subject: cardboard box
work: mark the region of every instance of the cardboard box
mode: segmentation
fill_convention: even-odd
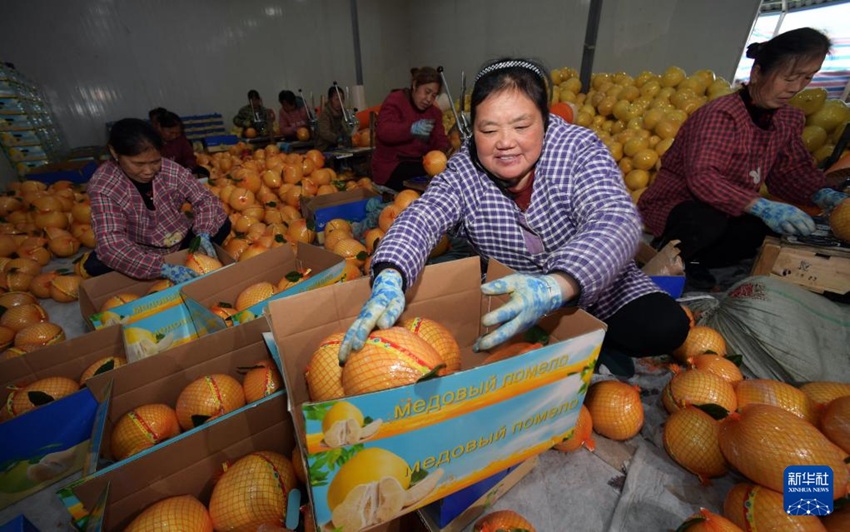
[[[496,501],[536,467],[539,458],[535,456],[517,465],[444,498],[419,509],[418,513],[427,527],[432,532],[460,532],[478,518]]]
[[[127,412],[143,404],[161,403],[175,408],[179,395],[188,384],[201,377],[212,374],[227,374],[242,382],[241,368],[250,367],[261,361],[270,361],[270,355],[261,334],[269,329],[264,320],[257,320],[243,327],[231,328],[201,338],[190,344],[180,346],[151,358],[147,358],[91,379],[88,386],[98,403],[96,420],[91,432],[91,443],[84,468],[84,474],[91,474],[102,469],[113,469],[122,463],[135,460],[149,453],[152,449],[145,450],[120,462],[116,461],[110,450],[110,438],[114,425]],[[218,422],[221,418],[209,419],[206,424],[186,432],[197,431],[209,424]],[[157,447],[168,445],[176,439],[161,442]]]
[[[343,281],[345,259],[321,248],[301,243],[295,252],[287,245],[274,248],[246,261],[237,263],[225,270],[214,272],[190,284],[181,285],[182,295],[193,321],[193,325],[200,335],[225,328],[226,324],[224,320],[211,312],[208,308],[223,302],[234,306],[238,296],[245,288],[259,282],[270,282],[276,285],[287,273],[310,269],[310,277],[284,291],[277,294],[234,315],[232,321],[234,325],[248,322],[261,315],[270,301]]]
[[[362,221],[367,215],[367,204],[371,198],[381,198],[376,192],[358,188],[353,190],[318,196],[314,197],[309,201],[302,202],[302,213],[305,219],[314,222],[317,233],[323,230],[327,222],[336,218],[340,218],[350,221]]]
[[[80,311],[88,326],[95,329],[114,324],[124,324],[125,343],[129,361],[133,362],[194,340],[201,335],[195,328],[180,292],[182,286],[196,282],[206,276],[144,296],[158,280],[137,280],[117,272],[111,272],[103,275],[85,280],[81,285],[79,293]],[[138,299],[103,312],[98,311],[108,299],[123,292],[143,296]],[[165,256],[166,263],[183,265],[189,250],[182,250]],[[234,262],[233,258],[216,244],[217,258],[226,267]]]
[[[81,469],[92,429],[97,403],[89,389],[82,390],[0,423],[0,504],[1,508]],[[23,386],[43,378],[60,376],[79,381],[84,371],[97,361],[108,356],[124,356],[120,326],[113,326],[34,351],[23,356],[0,361],[0,404],[5,405],[14,386]],[[46,463],[51,469],[44,469]]]
[[[269,303],[268,314],[280,358],[295,425],[310,468],[312,497],[318,525],[325,526],[331,519],[327,490],[340,470],[332,457],[360,453],[363,449],[380,448],[404,460],[414,479],[424,477],[437,485],[423,496],[414,498],[400,513],[405,513],[464,488],[549,449],[573,431],[604,335],[604,324],[583,311],[565,308],[542,319],[538,325],[549,334],[550,344],[533,351],[481,367],[483,356],[472,352],[472,346],[481,333],[480,318],[487,311],[508,301],[506,297],[482,297],[479,258],[474,257],[426,267],[418,283],[408,290],[406,310],[401,318],[417,316],[433,318],[448,328],[460,345],[464,371],[408,386],[346,398],[370,422],[383,422],[371,437],[332,450],[325,443],[321,425],[325,414],[337,401],[310,403],[304,376],[305,369],[321,340],[350,326],[370,294],[368,278],[335,285],[307,295],[298,295]],[[497,279],[512,271],[495,262],[489,265],[488,278]]]
[[[684,266],[680,257],[678,249],[674,243],[669,244],[660,252],[655,249],[645,242],[641,241],[635,255],[635,259],[645,273],[654,281],[657,286],[665,291],[672,297],[677,298],[681,296],[684,290],[686,278],[683,272]]]
[[[751,271],[751,275],[764,275],[784,280],[796,284],[813,292],[822,294],[826,292],[841,295],[850,293],[850,250],[834,247],[830,248],[791,244],[769,235],[764,241]]]
[[[120,466],[102,470],[75,482],[59,492],[63,502],[73,514],[78,524],[87,524],[86,530],[123,530],[137,515],[154,502],[173,496],[191,494],[207,505],[215,481],[222,473],[222,466],[254,451],[271,450],[291,457],[295,442],[293,428],[286,410],[286,395],[282,392],[278,392],[246,407],[236,415],[230,415],[217,422],[185,434],[133,460],[123,462]],[[86,523],[86,516],[96,508],[99,499],[108,486],[108,492],[103,521]]]
[[[86,161],[67,161],[43,166],[30,172],[30,179],[36,180],[47,184],[51,184],[57,181],[67,180],[76,183],[87,183],[97,169],[99,164],[92,160]]]

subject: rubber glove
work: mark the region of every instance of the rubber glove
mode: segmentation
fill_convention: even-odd
[[[843,201],[847,199],[848,195],[829,188],[822,188],[813,194],[811,198],[814,203],[823,210],[829,210],[834,208]]]
[[[210,239],[210,235],[205,233],[198,234],[199,240],[198,252],[199,251],[211,257],[216,258],[217,256],[213,244]]]
[[[185,266],[166,263],[163,263],[161,270],[161,275],[176,285],[198,277],[198,273]]]
[[[761,198],[750,208],[750,213],[758,217],[772,230],[777,233],[792,235],[808,235],[816,229],[815,224],[811,217],[796,207],[788,204],[772,201]]]
[[[486,295],[511,294],[509,301],[497,309],[484,315],[481,321],[487,327],[502,324],[498,329],[478,339],[473,348],[474,351],[488,350],[506,341],[516,334],[524,331],[536,324],[539,319],[548,313],[562,306],[563,298],[560,287],[552,275],[537,275],[516,273],[482,285],[481,292]]]
[[[427,140],[430,136],[431,132],[434,127],[434,121],[429,119],[420,119],[412,124],[410,130],[413,136],[419,138],[423,140]]]
[[[371,297],[364,305],[357,318],[347,331],[340,346],[339,357],[339,365],[344,365],[352,351],[357,351],[363,347],[369,335],[376,325],[382,329],[386,329],[393,326],[405,308],[405,298],[402,289],[402,275],[396,270],[387,268],[381,271],[375,279],[373,284]]]

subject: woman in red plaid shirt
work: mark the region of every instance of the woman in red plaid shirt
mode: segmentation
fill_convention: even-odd
[[[717,99],[697,110],[680,129],[673,144],[662,160],[662,166],[652,186],[641,196],[638,205],[647,229],[655,236],[660,247],[672,240],[679,240],[682,258],[688,263],[686,273],[692,288],[709,289],[717,283],[707,268],[729,265],[753,256],[768,233],[808,235],[816,228],[811,217],[791,204],[762,198],[758,192],[765,183],[772,195],[794,204],[830,209],[848,197],[829,188],[824,176],[803,144],[801,134],[806,121],[803,112],[788,105],[788,100],[808,85],[832,46],[827,37],[812,28],[803,28],[778,35],[769,41],[750,45],[746,55],[754,60],[750,80],[740,91]]]
[[[195,236],[201,237],[199,251],[215,256],[213,242],[221,244],[230,231],[230,222],[218,199],[185,168],[161,155],[162,139],[152,125],[140,119],[123,119],[112,125],[108,147],[113,159],[100,166],[86,188],[91,201],[93,231],[96,237],[96,249],[86,258],[83,267],[89,275],[98,275],[114,270],[138,279],[166,278],[177,284],[195,277],[196,273],[184,266],[168,264],[163,261],[164,255],[186,248]],[[192,208],[191,218],[182,211],[183,204],[188,202]]]

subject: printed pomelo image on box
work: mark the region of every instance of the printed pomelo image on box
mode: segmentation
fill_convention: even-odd
[[[309,480],[317,523],[331,530],[357,531],[378,524],[458,491],[547,450],[573,432],[604,335],[604,324],[579,309],[566,309],[549,315],[538,323],[540,344],[521,354],[484,364],[487,354],[474,353],[471,348],[481,333],[480,316],[506,302],[506,298],[481,297],[479,258],[471,258],[427,267],[418,283],[408,291],[406,309],[398,323],[414,317],[436,320],[449,331],[459,345],[462,370],[440,377],[422,370],[417,383],[368,393],[311,402],[305,371],[315,371],[311,359],[326,337],[346,331],[370,293],[367,278],[336,285],[306,297],[299,295],[269,304],[269,317],[299,438],[306,453]],[[386,350],[387,358],[370,373],[385,374],[395,372],[394,353],[411,352],[384,331],[374,335],[374,348]],[[498,263],[490,263],[488,279],[499,278],[512,272]]]

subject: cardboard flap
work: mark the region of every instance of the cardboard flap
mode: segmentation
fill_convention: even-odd
[[[9,391],[6,386],[14,384],[26,384],[42,378],[57,376],[67,377],[79,381],[84,371],[93,363],[108,356],[116,356],[125,357],[120,326],[115,325],[28,353],[24,356],[17,357],[0,361],[0,397],[4,403]]]
[[[123,530],[136,515],[153,503],[168,497],[190,493],[206,505],[209,501],[215,481],[220,475],[223,463],[232,463],[245,455],[258,450],[268,450],[291,456],[294,445],[294,432],[289,415],[285,411],[285,394],[278,392],[251,405],[239,414],[215,423],[116,468],[105,470],[80,480],[71,487],[75,495],[87,509],[94,509],[103,491],[109,486],[108,503],[104,518],[103,530]]]

